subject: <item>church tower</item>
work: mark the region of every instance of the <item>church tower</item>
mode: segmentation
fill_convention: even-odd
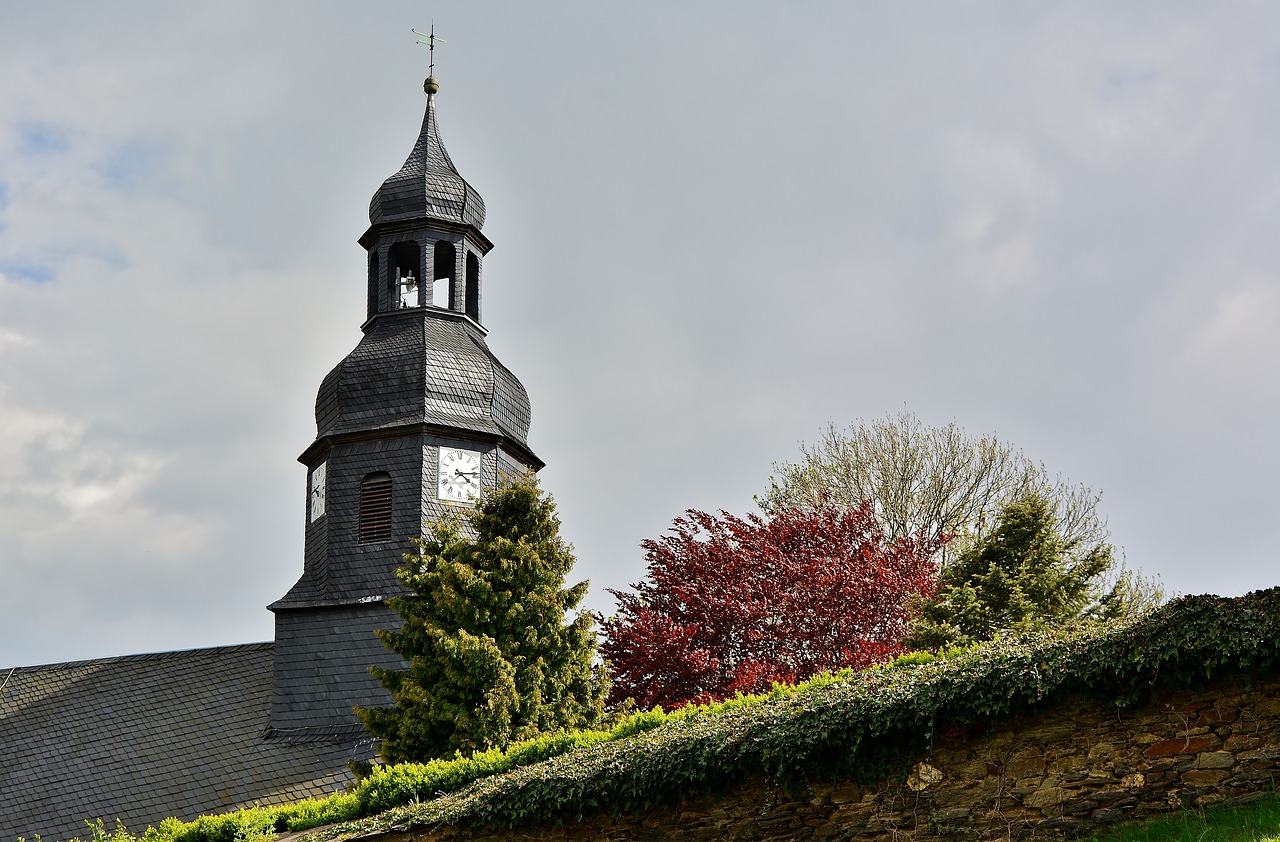
[[[271,733],[279,737],[303,739],[357,734],[361,730],[351,707],[389,704],[391,698],[367,672],[368,665],[401,668],[400,658],[383,647],[373,630],[394,627],[399,620],[383,601],[405,590],[393,574],[427,521],[439,517],[448,507],[467,506],[480,488],[543,465],[526,444],[531,408],[522,384],[487,348],[482,320],[482,261],[493,245],[482,232],[486,209],[480,195],[458,172],[441,142],[436,101],[440,84],[430,75],[424,84],[426,107],[420,134],[405,164],[376,190],[369,207],[370,227],[358,241],[367,251],[367,312],[359,345],[322,380],[316,402],[317,439],[298,459],[307,467],[304,573],[288,593],[270,606],[276,623]]]

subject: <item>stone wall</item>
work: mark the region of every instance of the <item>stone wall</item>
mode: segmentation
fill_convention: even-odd
[[[473,834],[461,827],[400,831],[379,837],[386,842],[438,842],[467,839],[513,842],[517,840],[737,840],[848,839],[868,840],[1039,839],[1078,834],[1107,823],[1184,808],[1253,800],[1275,790],[1280,768],[1280,680],[1253,686],[1236,683],[1208,692],[1162,692],[1144,706],[1119,713],[1115,708],[1091,702],[1069,702],[1046,712],[989,728],[954,729],[936,736],[929,754],[918,759],[907,778],[867,789],[848,782],[814,785],[804,794],[786,792],[754,780],[717,796],[691,799],[684,803],[616,820],[603,814],[569,826]]]

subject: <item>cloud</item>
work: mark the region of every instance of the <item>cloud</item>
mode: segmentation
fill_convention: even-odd
[[[172,167],[185,167],[187,184],[205,175],[184,156],[170,156],[150,132],[107,134],[83,125],[61,133],[68,141],[14,154],[0,227],[0,564],[6,584],[0,597],[0,639],[25,639],[22,629],[51,629],[42,639],[25,643],[23,661],[241,641],[269,636],[270,616],[262,606],[282,594],[299,569],[299,556],[270,535],[269,522],[292,523],[292,459],[308,442],[310,399],[325,369],[345,352],[346,333],[298,342],[316,323],[339,323],[340,296],[326,294],[333,277],[318,275],[310,263],[263,269],[211,230],[200,192],[173,191]]]
[[[1037,254],[1038,221],[1045,207],[1057,197],[1054,179],[1040,164],[1030,146],[1013,138],[984,136],[969,132],[951,137],[947,150],[949,184],[945,193],[953,197],[949,238],[955,268],[960,276],[992,293],[1024,284],[1035,278],[1039,265]]]
[[[491,347],[528,385],[534,408],[533,440],[594,587],[592,599],[643,574],[638,540],[659,533],[685,505],[741,510],[766,481],[769,465],[826,425],[909,405],[922,416],[1005,433],[1071,476],[1105,487],[1117,540],[1181,591],[1219,587],[1270,584],[1268,568],[1225,561],[1204,579],[1204,547],[1233,560],[1239,547],[1270,547],[1266,516],[1238,517],[1267,500],[1276,467],[1275,181],[1277,6],[1140,8],[1089,2],[1016,14],[957,5],[923,17],[889,6],[738,7],[727,39],[724,7],[682,5],[680,38],[665,38],[670,16],[602,7],[590,15],[451,4],[442,111],[450,153],[490,204],[484,305]],[[404,3],[377,17],[333,3],[175,5],[164,14],[130,4],[12,5],[0,34],[0,380],[6,501],[0,505],[1,664],[260,639],[270,636],[269,603],[300,573],[305,478],[294,457],[311,442],[314,392],[325,372],[356,344],[364,314],[363,255],[357,244],[370,192],[403,161],[418,128],[425,57],[407,33],[420,11]],[[543,83],[514,86],[538,60]],[[768,43],[770,63],[762,75],[756,45]]]
[[[0,417],[0,498],[6,502],[0,510],[0,533],[8,536],[11,551],[34,558],[100,541],[110,544],[123,538],[129,540],[132,551],[142,556],[156,555],[172,560],[188,556],[207,533],[185,515],[161,515],[139,498],[165,467],[166,459],[155,453],[127,450],[117,444],[95,444],[88,435],[90,423],[84,418],[54,411],[35,412],[6,401],[7,409]]]
[[[1197,285],[1183,293],[1164,311],[1154,352],[1159,373],[1160,400],[1182,413],[1232,416],[1241,412],[1280,408],[1280,384],[1275,375],[1280,369],[1280,277],[1226,273],[1202,277]]]
[[[1232,59],[1223,49],[1220,30],[1178,17],[1155,15],[1100,17],[1085,11],[1069,9],[1053,17],[1031,76],[1034,84],[1034,113],[1052,138],[1072,157],[1093,163],[1120,156],[1177,157],[1206,140],[1211,129],[1224,110],[1223,92],[1229,83]]]

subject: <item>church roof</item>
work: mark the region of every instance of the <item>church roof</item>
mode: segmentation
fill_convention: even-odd
[[[418,423],[425,423],[509,438],[525,447],[530,420],[530,402],[526,391],[512,373],[490,352],[480,332],[458,314],[426,307],[380,317],[369,329],[355,350],[327,375],[318,392],[316,406],[318,437]]]
[[[346,759],[372,756],[370,746],[336,734],[331,739],[297,743],[267,735],[274,644],[259,643],[0,670],[0,840],[88,838],[83,820],[101,818],[110,829],[118,818],[135,834],[171,815],[188,821],[200,814],[221,812],[254,803],[273,804],[330,795],[351,781]]]
[[[426,109],[419,137],[409,156],[399,171],[385,180],[372,197],[368,213],[372,224],[423,218],[442,220],[471,226],[479,230],[485,221],[485,205],[477,191],[458,173],[440,138],[434,92],[428,93]]]

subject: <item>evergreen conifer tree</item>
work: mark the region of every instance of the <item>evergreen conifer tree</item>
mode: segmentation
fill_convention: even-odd
[[[1111,545],[1064,538],[1049,500],[1034,493],[1004,505],[994,529],[982,539],[969,545],[943,572],[935,598],[923,606],[906,646],[934,649],[956,645],[964,646],[991,638],[1000,632],[1059,626],[1080,618],[1105,619],[1132,614],[1158,604],[1161,594],[1143,586],[1125,569],[1116,565]]]
[[[554,502],[540,490],[536,477],[527,474],[481,496],[473,509],[429,523],[428,538],[416,540],[420,553],[408,556],[396,575],[413,593],[387,601],[403,620],[399,631],[379,630],[379,638],[408,662],[405,670],[370,669],[392,696],[395,707],[355,709],[367,729],[381,740],[381,755],[386,762],[417,761],[475,752],[558,729],[586,727],[602,714],[607,682],[592,664],[595,653],[593,618],[587,611],[567,619],[586,593],[588,582],[565,588],[565,578],[574,562],[570,546],[561,540]]]

